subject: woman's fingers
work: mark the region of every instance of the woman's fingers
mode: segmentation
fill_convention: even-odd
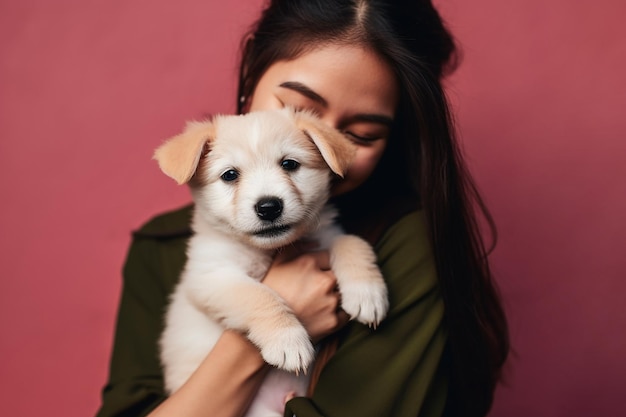
[[[277,292],[290,307],[302,323],[313,340],[319,340],[343,326],[348,320],[347,314],[340,310],[341,298],[340,294],[337,290],[337,280],[330,268],[330,254],[326,251],[322,251],[307,253],[294,257],[299,249],[289,248],[275,259],[263,282]]]

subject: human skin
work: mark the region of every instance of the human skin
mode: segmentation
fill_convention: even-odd
[[[370,176],[384,152],[399,98],[399,86],[391,68],[372,51],[356,45],[342,44],[330,44],[314,48],[292,60],[276,62],[263,74],[249,102],[249,111],[275,109],[287,106],[315,111],[323,122],[349,136],[357,146],[356,155],[344,179],[334,184],[333,194],[338,195],[355,189]],[[231,417],[243,415],[258,389],[269,367],[263,360],[258,349],[238,332],[227,330],[188,381],[152,412],[149,416],[217,416]],[[309,247],[284,252],[275,259],[263,282],[281,295],[304,326],[313,341],[318,341],[337,330],[347,322],[347,316],[339,307],[340,299],[336,289],[336,278],[330,269],[328,252],[308,252]]]
[[[282,108],[286,105],[315,111],[324,123],[347,134],[357,146],[356,155],[344,179],[334,185],[333,194],[338,195],[355,189],[369,177],[380,159],[385,149],[399,98],[399,88],[394,74],[389,66],[371,51],[360,46],[344,45],[327,45],[315,49],[293,60],[277,62],[270,67],[260,79],[251,100],[250,111]]]

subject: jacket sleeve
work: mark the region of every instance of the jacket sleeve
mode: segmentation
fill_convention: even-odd
[[[391,307],[387,317],[375,331],[355,322],[349,324],[336,352],[324,368],[311,398],[295,398],[287,404],[285,416],[312,417],[387,416],[406,417],[425,416],[441,416],[445,404],[447,388],[447,375],[443,359],[446,337],[446,331],[443,324],[443,303],[440,293],[432,254],[422,213],[414,212],[402,218],[385,233],[376,246],[378,261],[388,286]]]
[[[113,350],[110,364],[109,379],[102,393],[102,404],[97,417],[144,416],[165,399],[162,377],[158,355],[158,339],[162,329],[163,314],[167,302],[168,290],[164,287],[159,257],[159,242],[154,239],[135,238],[131,245],[124,268],[124,279],[115,332]]]

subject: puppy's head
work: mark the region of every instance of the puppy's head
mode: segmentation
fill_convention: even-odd
[[[180,184],[189,183],[196,203],[197,219],[210,226],[226,232],[258,247],[271,249],[283,246],[296,240],[316,226],[319,213],[329,197],[330,182],[334,174],[344,176],[356,151],[352,142],[339,132],[327,126],[310,113],[283,109],[250,113],[238,116],[218,116],[210,121],[189,123],[183,133],[170,139],[155,151],[155,157],[163,171]]]

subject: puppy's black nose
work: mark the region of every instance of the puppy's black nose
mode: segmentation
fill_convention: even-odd
[[[272,221],[276,219],[281,215],[283,208],[282,200],[274,197],[260,199],[255,206],[256,212],[258,217],[262,220]]]

